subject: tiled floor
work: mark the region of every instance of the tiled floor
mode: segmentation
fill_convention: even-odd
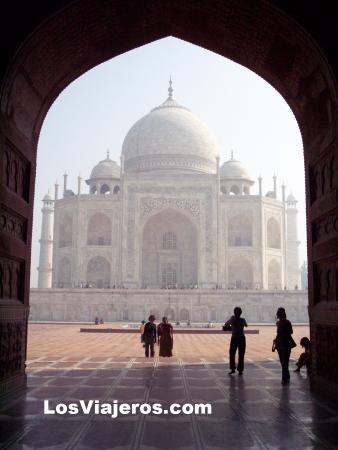
[[[155,449],[279,449],[338,449],[338,405],[334,406],[310,394],[306,373],[292,374],[290,386],[280,385],[280,367],[275,354],[271,353],[271,342],[275,331],[273,327],[260,327],[260,334],[247,336],[246,368],[243,377],[228,375],[227,350],[230,336],[220,335],[175,335],[175,355],[172,359],[157,358],[145,360],[137,334],[79,334],[77,325],[30,325],[28,352],[28,385],[26,394],[13,401],[0,411],[0,447],[11,449]],[[161,403],[165,406],[173,402],[188,403],[211,402],[213,414],[204,416],[136,415],[112,419],[108,416],[80,415],[49,416],[43,415],[43,399],[50,399],[50,405],[94,398],[109,403],[114,401]],[[307,327],[295,327],[295,340],[308,333]],[[297,348],[292,354],[295,358],[301,350]]]

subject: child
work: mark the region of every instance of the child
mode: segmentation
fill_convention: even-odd
[[[311,344],[310,340],[306,337],[302,337],[300,341],[300,344],[303,349],[304,347],[304,351],[300,356],[296,364],[297,368],[293,371],[296,372],[300,372],[301,367],[306,366],[307,370],[307,373],[310,374],[311,372]]]

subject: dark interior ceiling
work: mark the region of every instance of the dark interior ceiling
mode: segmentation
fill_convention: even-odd
[[[267,1],[273,4],[293,18],[305,28],[315,39],[325,53],[335,73],[338,74],[338,1],[300,0],[247,0],[251,5],[263,1]],[[1,48],[0,79],[2,79],[7,65],[20,45],[34,29],[43,21],[64,7],[75,2],[68,0],[50,0],[43,2],[16,1],[2,3],[1,11],[2,25],[0,29]],[[164,0],[115,0],[114,5],[120,3],[125,11],[128,7],[135,15],[135,9],[141,9],[161,3]],[[215,7],[219,0],[207,0],[211,7]],[[197,2],[206,0],[185,0],[185,4],[191,1],[195,6]],[[181,0],[171,0],[172,5]],[[85,2],[92,0],[79,0]],[[222,0],[231,2],[234,0]]]

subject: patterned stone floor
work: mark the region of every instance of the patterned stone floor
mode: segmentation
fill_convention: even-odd
[[[0,448],[7,449],[153,449],[252,449],[338,449],[338,405],[332,405],[310,393],[306,373],[292,374],[290,386],[280,385],[281,370],[275,354],[271,353],[271,344],[275,331],[274,327],[259,327],[260,335],[248,335],[245,371],[243,377],[228,375],[227,351],[230,337],[223,335],[175,335],[175,355],[172,359],[157,358],[146,360],[143,356],[138,334],[81,334],[77,325],[29,325],[28,362],[28,383],[27,392],[0,410]],[[43,399],[49,399],[51,404],[90,399],[111,402],[115,400],[126,402],[160,402],[165,406],[172,402],[185,403],[211,402],[213,410],[212,415],[168,416],[143,415],[125,416],[114,419],[106,416],[84,415],[44,416],[43,411]],[[308,333],[307,327],[294,327],[295,340]],[[292,357],[297,357],[300,351],[297,346]]]

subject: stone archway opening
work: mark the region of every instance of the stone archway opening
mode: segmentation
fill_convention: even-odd
[[[183,214],[172,209],[167,209],[156,214],[149,219],[144,226],[142,237],[142,273],[141,278],[143,287],[170,288],[181,288],[195,286],[198,282],[198,254],[197,231],[192,221]]]
[[[307,198],[309,275],[309,309],[313,347],[314,374],[312,380],[318,389],[323,385],[333,392],[338,385],[334,377],[337,367],[330,350],[336,343],[337,313],[337,284],[331,283],[332,275],[337,273],[337,239],[335,223],[337,203],[335,192],[337,188],[337,135],[336,122],[337,100],[336,67],[325,54],[320,35],[318,42],[296,22],[297,16],[292,17],[269,2],[224,2],[212,8],[207,0],[196,4],[174,1],[167,10],[159,0],[139,7],[136,15],[127,4],[106,1],[98,4],[76,1],[59,10],[54,5],[52,17],[45,11],[35,23],[30,23],[31,31],[23,43],[21,39],[9,48],[6,72],[1,84],[1,152],[3,167],[1,178],[1,208],[13,216],[17,214],[27,232],[23,234],[2,232],[5,251],[1,250],[2,265],[15,264],[20,274],[21,294],[2,310],[1,327],[16,327],[16,339],[22,350],[15,355],[16,361],[9,360],[3,365],[2,392],[24,384],[24,370],[27,329],[26,324],[29,305],[29,288],[30,254],[37,140],[42,123],[52,102],[69,83],[84,72],[110,58],[151,41],[170,35],[189,41],[229,58],[255,71],[276,88],[287,101],[295,115],[301,129],[304,145]],[[8,301],[4,294],[15,291],[4,278],[0,284],[1,300]],[[80,23],[79,27],[70,26],[76,22]],[[330,280],[329,287],[322,280]]]

